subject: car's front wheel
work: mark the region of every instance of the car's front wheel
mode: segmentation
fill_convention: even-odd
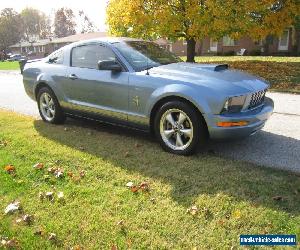
[[[47,87],[44,87],[39,90],[37,97],[37,101],[39,110],[39,112],[43,120],[50,123],[57,124],[63,123],[65,120],[65,116],[61,108],[55,95],[51,89]]]
[[[166,103],[159,109],[155,118],[154,127],[155,125],[155,133],[162,147],[167,151],[175,154],[184,155],[188,155],[193,153],[199,145],[200,143],[202,147],[205,143],[207,138],[207,130],[204,119],[201,116],[192,106],[184,102],[178,101],[172,101]]]

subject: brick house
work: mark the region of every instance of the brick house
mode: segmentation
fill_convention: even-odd
[[[208,37],[196,43],[196,55],[236,55],[242,51],[240,50],[245,50],[245,55],[293,55],[297,53],[297,47],[300,48],[300,44],[296,45],[296,36],[300,36],[299,31],[298,32],[292,27],[286,29],[280,37],[270,36],[266,39],[258,41],[254,41],[249,37],[245,36],[238,40],[234,40],[227,36],[225,36],[220,39],[216,41]],[[168,49],[176,54],[180,56],[185,56],[187,51],[187,46],[185,40],[179,40],[173,43],[159,38],[158,42],[160,45]]]

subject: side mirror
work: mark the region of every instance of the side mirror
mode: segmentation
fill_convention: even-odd
[[[98,64],[98,69],[101,70],[106,70],[114,72],[121,72],[122,70],[122,68],[118,62],[114,61],[99,61]]]

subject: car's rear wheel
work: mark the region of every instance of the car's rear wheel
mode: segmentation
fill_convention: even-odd
[[[205,143],[207,138],[207,129],[203,117],[190,105],[184,102],[178,101],[172,101],[166,103],[159,109],[155,118],[154,124],[155,128],[155,134],[164,150],[168,151],[168,152],[180,155],[189,155],[195,152],[196,148],[201,145],[202,147]]]
[[[64,122],[65,120],[65,116],[61,108],[55,95],[51,89],[47,87],[44,87],[39,90],[37,97],[37,101],[40,115],[44,121],[54,124],[60,124]]]

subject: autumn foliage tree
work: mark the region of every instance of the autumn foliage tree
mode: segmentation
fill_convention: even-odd
[[[75,27],[76,28],[75,16],[73,10],[69,8],[61,8],[56,11],[54,21],[54,34],[58,37],[63,37],[72,35],[76,33]]]
[[[217,39],[225,35],[228,35],[233,38],[238,38],[244,35],[247,35],[255,39],[263,38],[270,34],[279,35],[287,27],[293,23],[295,16],[300,10],[298,0],[229,0],[225,1],[221,0],[110,0],[107,9],[107,22],[109,26],[110,34],[118,36],[125,36],[147,38],[155,39],[161,37],[173,40],[180,39],[185,39],[187,42],[187,61],[194,62],[196,40],[201,40],[208,36]]]

